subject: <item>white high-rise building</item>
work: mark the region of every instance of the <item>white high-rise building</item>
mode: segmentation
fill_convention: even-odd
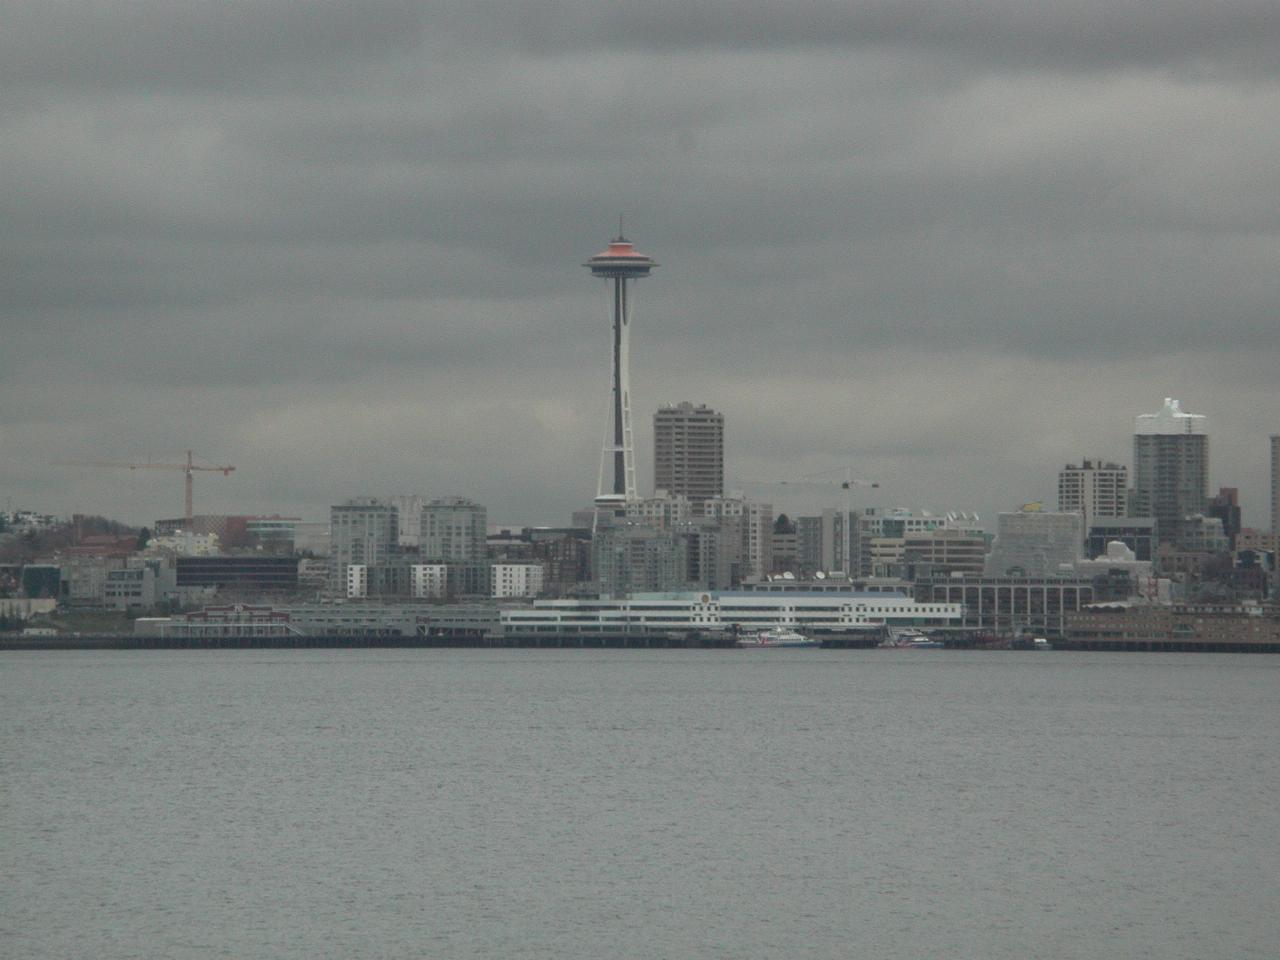
[[[1075,512],[1082,514],[1084,531],[1087,531],[1095,519],[1110,519],[1127,516],[1128,467],[1094,459],[1083,459],[1081,466],[1067,464],[1058,475],[1058,511],[1065,513]]]
[[[1135,419],[1134,442],[1134,499],[1132,515],[1155,518],[1159,543],[1181,543],[1187,518],[1204,513],[1208,494],[1209,441],[1206,416],[1183,412],[1177,400],[1166,397],[1163,408],[1155,414],[1141,415]]]

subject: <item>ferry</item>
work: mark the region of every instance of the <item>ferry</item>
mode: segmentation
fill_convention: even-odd
[[[736,641],[736,646],[744,648],[766,648],[779,647],[802,648],[819,648],[823,645],[821,640],[808,637],[792,630],[781,627],[776,627],[771,629],[765,630],[743,636]]]

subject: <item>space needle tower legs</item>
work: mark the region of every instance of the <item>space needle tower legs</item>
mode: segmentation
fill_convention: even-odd
[[[603,449],[595,501],[597,524],[601,515],[616,516],[625,514],[626,504],[637,499],[631,415],[629,373],[629,350],[630,328],[633,312],[630,282],[645,277],[658,265],[651,259],[635,250],[634,245],[619,233],[604,252],[591,258],[584,264],[594,276],[609,280],[613,326],[613,351],[612,392],[609,421],[611,429],[607,432]],[[612,460],[612,482],[606,487],[606,466]]]

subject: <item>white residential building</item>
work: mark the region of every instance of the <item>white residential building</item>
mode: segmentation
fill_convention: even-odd
[[[368,566],[364,564],[347,564],[345,570],[345,596],[349,599],[362,599],[368,597]]]
[[[448,564],[410,564],[411,586],[412,596],[416,599],[442,599],[447,596],[448,580]]]
[[[543,565],[535,563],[496,563],[491,565],[491,594],[494,599],[517,598],[534,598],[543,590],[545,573]]]

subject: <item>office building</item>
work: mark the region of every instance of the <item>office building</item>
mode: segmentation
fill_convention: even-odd
[[[1064,513],[1081,513],[1083,530],[1087,530],[1095,519],[1109,519],[1125,516],[1127,507],[1128,471],[1125,466],[1093,459],[1084,459],[1080,466],[1067,464],[1058,475],[1058,511]]]
[[[1081,515],[1074,513],[1052,513],[1026,510],[998,515],[996,536],[991,553],[987,556],[986,571],[988,576],[997,577],[1013,576],[1039,578],[1069,575],[1074,563],[1082,558],[1084,538]]]
[[[1158,542],[1180,544],[1184,537],[1184,528],[1187,517],[1204,513],[1208,490],[1209,444],[1206,416],[1182,412],[1178,400],[1166,398],[1163,408],[1155,414],[1141,415],[1135,419],[1134,444],[1134,493],[1131,515],[1155,518]]]
[[[941,573],[980,576],[984,573],[987,550],[986,538],[980,530],[946,527],[940,527],[929,531],[910,534],[902,538],[902,563],[916,570],[927,566],[933,573]]]
[[[292,593],[298,590],[298,562],[297,558],[254,553],[242,555],[222,556],[180,556],[175,561],[177,587],[192,587],[201,586],[216,587],[220,591],[238,591],[244,593]]]
[[[654,416],[654,487],[675,496],[684,496],[696,505],[724,495],[724,415],[704,406],[685,402],[661,407]]]
[[[851,529],[852,534],[851,553],[854,576],[864,577],[883,575],[887,567],[907,562],[906,549],[908,540],[928,536],[939,530],[950,530],[983,540],[985,554],[985,536],[977,514],[960,511],[951,511],[941,515],[925,510],[918,512],[904,508],[883,509],[876,507],[869,507],[856,514]]]

